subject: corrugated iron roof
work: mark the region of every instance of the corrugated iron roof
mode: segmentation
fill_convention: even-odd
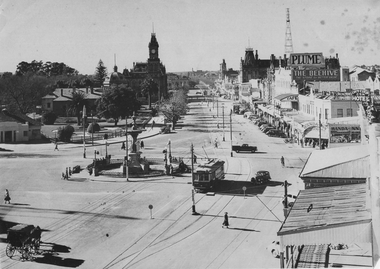
[[[360,145],[358,146],[342,147],[323,150],[321,151],[313,151],[310,155],[300,174],[300,177],[314,177],[341,178],[365,178],[370,175],[368,145]]]
[[[352,185],[346,185],[321,188],[317,188],[300,191],[298,197],[295,201],[293,206],[277,235],[282,235],[306,232],[337,227],[370,222],[371,218],[370,211],[366,210],[366,184],[356,184]]]

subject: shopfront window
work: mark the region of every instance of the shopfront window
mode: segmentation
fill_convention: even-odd
[[[337,109],[337,115],[338,119],[339,117],[343,117],[343,109]]]
[[[352,108],[347,108],[347,117],[352,117]]]

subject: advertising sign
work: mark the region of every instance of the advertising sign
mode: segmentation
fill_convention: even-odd
[[[288,66],[293,67],[307,67],[318,68],[325,67],[325,61],[322,53],[291,53],[288,60]]]
[[[292,74],[293,80],[298,81],[340,81],[340,70],[338,69],[307,69],[303,70],[292,70]]]

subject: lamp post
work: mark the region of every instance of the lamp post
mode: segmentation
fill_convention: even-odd
[[[171,141],[169,138],[168,143],[168,155],[169,153],[168,157],[171,164],[172,159],[171,150]]]
[[[126,122],[125,126],[126,138],[126,155],[125,159],[126,173],[126,180],[129,181],[129,177],[128,164],[128,130],[127,119],[127,115],[125,118]]]
[[[83,135],[83,157],[86,158],[86,152],[85,137],[85,124],[86,112],[86,108],[84,104],[82,112],[82,119]]]
[[[91,125],[91,129],[92,141],[92,145],[94,145],[94,140],[93,136],[94,132],[94,126],[93,115],[93,111],[91,111],[91,115],[92,119],[91,122],[92,120]]]
[[[218,98],[216,98],[217,102],[217,118],[218,116]]]
[[[224,126],[224,103],[222,103],[222,111],[223,123],[222,127],[223,125],[222,129],[223,127],[223,141],[225,141],[225,137]]]
[[[231,153],[231,157],[233,157],[232,144],[232,108],[230,111],[230,141]]]
[[[321,113],[319,113],[319,149],[321,150],[322,149],[321,144]]]

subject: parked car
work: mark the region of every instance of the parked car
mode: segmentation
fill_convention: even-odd
[[[246,151],[251,152],[253,153],[257,151],[257,147],[255,146],[250,146],[247,144],[243,144],[241,145],[234,145],[232,146],[232,150],[237,152],[238,154],[241,151]]]
[[[259,127],[264,124],[269,124],[265,121],[259,121],[257,124]]]
[[[253,116],[253,112],[248,111],[246,112],[245,112],[243,116],[245,118],[249,118],[252,114]]]
[[[277,130],[273,127],[268,127],[263,129],[263,133],[267,134],[269,131],[273,131]]]
[[[273,137],[278,137],[285,138],[287,137],[286,134],[279,130],[268,130],[270,131],[266,132],[267,135]]]
[[[259,129],[262,130],[267,127],[271,127],[272,126],[268,123],[263,123],[265,124],[260,125]]]
[[[253,177],[251,178],[251,182],[255,184],[262,184],[269,181],[271,178],[270,173],[268,171],[260,170],[261,171],[257,171],[255,177]]]
[[[252,120],[261,118],[259,116],[255,114],[250,114],[252,115],[248,116],[248,119]]]

